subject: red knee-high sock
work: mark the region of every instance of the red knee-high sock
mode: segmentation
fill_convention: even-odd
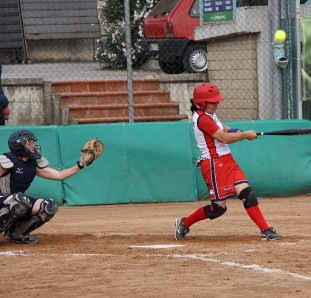
[[[200,208],[196,210],[196,211],[186,218],[184,220],[184,224],[186,227],[190,227],[193,224],[199,221],[206,219],[207,217],[204,211],[204,207],[200,207]]]
[[[264,230],[269,229],[269,227],[258,205],[254,206],[251,207],[247,208],[246,209],[246,210],[250,218],[253,220],[260,230]]]

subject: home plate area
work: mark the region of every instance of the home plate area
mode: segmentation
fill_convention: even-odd
[[[16,244],[0,238],[0,250],[2,274],[2,283],[0,294],[5,297],[32,296],[42,297],[48,295],[52,297],[208,297],[281,297],[311,297],[311,278],[310,263],[311,227],[310,223],[311,201],[308,197],[261,199],[260,206],[267,220],[285,238],[277,241],[261,241],[258,229],[248,217],[238,200],[228,201],[228,212],[222,217],[213,221],[207,220],[194,224],[183,241],[174,241],[174,224],[177,217],[186,216],[206,202],[141,204],[71,207],[61,207],[57,215],[50,222],[33,232],[40,242],[34,245]]]

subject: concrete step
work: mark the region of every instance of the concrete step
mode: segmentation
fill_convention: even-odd
[[[52,82],[52,92],[57,94],[62,111],[63,123],[96,123],[125,122],[129,121],[128,91],[128,84],[127,80],[101,80],[99,81],[66,81]],[[179,104],[174,102],[170,102],[170,92],[161,90],[159,79],[135,79],[133,83],[134,121],[140,122],[147,121],[174,121],[187,119],[187,115],[179,115]]]
[[[73,123],[80,124],[84,124],[105,123],[125,122],[129,122],[129,117],[106,117],[102,118],[84,118],[76,119]],[[188,119],[186,115],[171,115],[169,116],[148,116],[134,117],[134,121],[137,122],[149,122],[168,121],[177,121],[184,120]]]
[[[128,103],[128,93],[125,91],[117,91],[113,92],[97,92],[65,93],[59,93],[61,105],[78,105],[101,104],[123,104]],[[137,103],[154,103],[158,102],[162,103],[165,102],[169,102],[169,93],[165,91],[157,90],[152,91],[137,91],[133,92],[134,102]]]
[[[93,81],[58,81],[52,82],[52,93],[69,93],[92,92],[101,92],[124,91],[128,90],[128,80],[95,80]],[[152,78],[150,79],[135,79],[133,82],[133,91],[142,91],[159,90],[160,83],[158,79]]]
[[[108,117],[106,118],[117,117],[128,117],[129,113],[129,108],[128,104],[120,104],[116,105],[82,105],[68,106],[68,114],[71,119],[94,118],[101,118]],[[134,116],[137,117],[165,116],[178,115],[178,108],[179,108],[177,103],[154,103],[148,104],[134,104]]]

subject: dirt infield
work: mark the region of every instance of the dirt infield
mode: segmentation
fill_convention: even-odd
[[[228,212],[221,218],[211,221],[207,220],[193,225],[190,233],[184,241],[174,241],[174,222],[176,217],[187,215],[207,202],[143,204],[74,207],[61,207],[59,212],[52,221],[39,229],[33,234],[39,238],[39,243],[34,245],[19,245],[0,238],[1,270],[1,278],[0,297],[190,297],[311,297],[311,196],[290,198],[260,199],[260,206],[269,224],[276,228],[285,238],[278,241],[261,241],[258,229],[248,217],[240,201],[235,199],[228,201]]]

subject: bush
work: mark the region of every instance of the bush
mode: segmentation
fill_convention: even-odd
[[[125,29],[124,6],[124,0],[99,0],[99,13],[102,25],[102,38],[98,41],[97,58],[102,66],[105,68],[110,68],[119,69],[126,68],[126,40]],[[142,65],[148,57],[144,52],[141,46],[143,20],[157,2],[159,0],[130,0],[131,46],[131,51],[133,68],[136,68]]]

